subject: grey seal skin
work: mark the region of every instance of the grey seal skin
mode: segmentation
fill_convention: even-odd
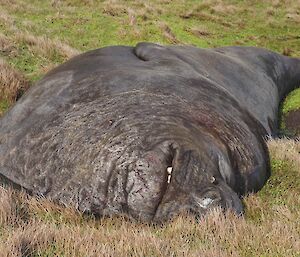
[[[65,205],[73,206],[84,212],[102,216],[120,214],[142,221],[162,222],[181,212],[188,212],[200,217],[212,208],[232,209],[239,214],[244,211],[240,198],[243,194],[260,190],[270,175],[269,158],[265,140],[267,135],[276,135],[278,106],[280,101],[287,93],[300,84],[300,59],[289,58],[267,50],[251,47],[228,47],[212,49],[201,49],[189,46],[162,46],[150,43],[140,43],[134,47],[118,46],[102,48],[82,54],[55,68],[28,91],[0,121],[0,179],[4,182],[23,188],[34,195],[41,195]]]

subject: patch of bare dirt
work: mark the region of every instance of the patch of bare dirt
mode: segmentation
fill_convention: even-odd
[[[287,113],[284,117],[284,121],[286,129],[290,132],[294,134],[294,133],[299,136],[300,136],[300,109],[296,109],[298,110],[293,110]]]

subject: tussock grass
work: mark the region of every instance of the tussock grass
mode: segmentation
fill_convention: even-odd
[[[128,13],[128,8],[127,10],[126,5],[119,4],[115,1],[109,0],[110,1],[105,1],[104,4],[103,13],[113,16],[120,16]]]
[[[163,32],[164,37],[168,40],[169,43],[174,43],[172,44],[180,43],[180,42],[176,37],[174,33],[173,33],[171,29],[168,25],[164,23],[160,23],[160,27]]]
[[[73,48],[68,45],[63,43],[58,40],[52,40],[48,38],[45,36],[37,36],[27,33],[18,33],[16,36],[16,40],[22,43],[24,43],[28,45],[30,50],[34,53],[37,54],[41,54],[45,57],[49,59],[55,59],[55,55],[59,55],[65,59],[68,59],[80,53],[81,52]]]
[[[6,62],[2,59],[0,57],[0,102],[2,105],[0,104],[0,112],[2,112],[6,107],[6,105],[12,104],[19,97],[29,88],[29,83],[22,74],[12,67]]]
[[[13,26],[14,22],[13,18],[5,12],[2,9],[0,12],[0,22],[4,24],[9,26]]]
[[[199,27],[186,28],[186,31],[189,32],[198,37],[204,37],[211,36],[212,34],[207,28],[202,26],[203,27],[197,26]]]
[[[275,140],[273,139],[268,141],[268,145],[270,153],[273,158],[273,159],[282,161],[283,162],[288,162],[292,164],[298,172],[300,176],[300,143],[298,139],[293,140],[285,138],[286,139],[281,139]]]
[[[1,33],[0,34],[0,52],[4,54],[10,52],[11,52],[14,47],[13,46],[13,42],[11,42],[11,41],[8,37]]]
[[[214,22],[226,27],[232,27],[233,25],[229,22],[225,21],[217,16],[216,15],[205,12],[204,12],[199,8],[192,11],[190,11],[182,15],[179,16],[182,18],[187,19],[192,18],[196,19],[200,21],[205,21]]]

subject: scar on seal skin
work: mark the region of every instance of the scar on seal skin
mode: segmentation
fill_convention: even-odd
[[[162,46],[150,43],[139,43],[135,47],[117,46],[102,48],[79,55],[51,71],[25,94],[0,121],[0,181],[21,187],[34,195],[41,195],[65,205],[71,205],[82,211],[102,216],[120,214],[143,221],[162,222],[183,211],[199,216],[216,207],[229,208],[240,214],[244,211],[240,196],[261,189],[270,175],[269,158],[264,137],[276,135],[278,106],[282,98],[295,87],[300,85],[300,59],[291,58],[263,49],[251,47],[227,47],[211,49],[202,49],[189,46]]]

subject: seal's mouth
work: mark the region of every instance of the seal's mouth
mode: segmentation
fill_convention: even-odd
[[[125,190],[127,192],[127,201],[130,215],[138,219],[148,221],[152,220],[172,182],[172,178],[174,163],[173,163],[176,158],[178,150],[177,146],[169,142],[165,142],[144,153],[135,164],[135,166],[128,173],[127,185]]]

